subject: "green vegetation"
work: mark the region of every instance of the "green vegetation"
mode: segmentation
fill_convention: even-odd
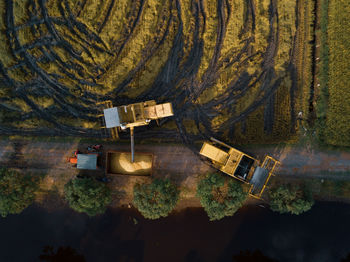
[[[200,199],[201,204],[207,213],[211,221],[215,220],[219,220],[227,216],[231,216],[242,206],[248,195],[247,192],[243,190],[241,183],[229,178],[225,178],[218,174],[209,174],[203,179],[199,182],[197,190],[197,195]]]
[[[270,206],[272,210],[278,212],[282,214],[285,213],[289,213],[293,214],[298,215],[307,211],[311,209],[311,208],[314,203],[311,193],[306,188],[302,188],[296,185],[290,186],[286,185],[282,185],[270,191]]]
[[[315,0],[306,0],[304,1],[299,1],[298,4],[299,16],[298,20],[300,21],[296,39],[296,52],[300,54],[296,57],[297,61],[298,84],[301,90],[296,100],[297,106],[303,113],[304,120],[309,118],[309,112],[310,94],[313,81],[313,77],[312,68],[313,62],[312,49],[315,38],[314,34],[315,18]]]
[[[326,126],[324,135],[326,144],[344,146],[350,146],[350,91],[349,87],[350,73],[350,20],[349,16],[350,10],[350,2],[346,0],[340,0],[338,1],[329,1],[328,18],[328,34],[329,58],[329,68],[328,75],[329,79],[328,83],[329,95],[326,122]],[[327,70],[327,59],[324,64],[325,70]]]
[[[316,32],[318,35],[320,40],[319,69],[317,76],[320,86],[316,90],[318,94],[317,98],[316,109],[317,119],[318,137],[320,141],[325,142],[325,133],[327,110],[328,106],[329,92],[329,57],[328,34],[328,14],[329,0],[320,0],[320,29]]]
[[[69,204],[71,208],[78,212],[82,212],[86,213],[90,216],[95,216],[95,215],[104,213],[107,205],[112,201],[111,192],[109,188],[103,183],[91,178],[77,178],[69,181],[64,187],[65,197]]]
[[[179,198],[179,191],[177,188],[177,186],[167,179],[155,179],[149,184],[136,184],[134,187],[134,196],[133,202],[136,207],[145,218],[152,219],[157,219],[162,217],[166,217],[172,211],[176,204]]]
[[[34,177],[27,174],[23,174],[7,169],[0,169],[0,213],[2,217],[5,217],[9,214],[19,214],[28,206],[34,201],[35,196],[35,192],[38,188],[38,179]]]

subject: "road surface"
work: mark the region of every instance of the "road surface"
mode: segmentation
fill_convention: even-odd
[[[252,149],[242,150],[262,160],[266,153],[280,160],[282,165],[277,172],[278,175],[296,176],[296,177],[305,176],[323,176],[329,173],[334,173],[334,177],[343,177],[345,172],[349,172],[350,178],[350,152],[341,152],[334,150],[317,150],[298,147],[287,146],[281,147],[261,147],[257,149]],[[66,158],[72,156],[72,152],[78,149],[85,150],[88,144],[81,144],[77,142],[68,142],[18,141],[2,140],[0,143],[0,166],[36,170],[43,172],[53,170],[68,172],[73,172],[77,171],[66,162]],[[149,152],[153,153],[155,157],[154,166],[154,175],[167,174],[176,174],[189,176],[204,173],[210,170],[206,162],[201,160],[199,156],[194,153],[186,147],[181,145],[153,145],[136,145],[134,150],[141,152]],[[103,145],[104,151],[113,150],[130,151],[129,144],[106,144]]]
[[[77,175],[79,171],[66,162],[66,158],[72,156],[76,149],[85,150],[88,145],[75,142],[50,142],[18,140],[17,141],[4,140],[0,142],[0,167],[7,167],[23,169],[28,172],[45,173],[46,175],[40,187],[44,190],[57,190],[62,196],[64,184]],[[329,178],[343,180],[350,180],[350,153],[333,150],[316,150],[305,147],[277,146],[273,147],[265,147],[240,149],[262,160],[266,153],[280,160],[282,165],[275,173],[279,176],[285,176],[289,179],[314,178]],[[186,206],[199,206],[198,200],[195,196],[196,186],[200,177],[213,169],[196,154],[183,145],[156,145],[135,145],[135,152],[150,152],[154,154],[154,166],[153,177],[168,177],[182,187],[180,199],[186,199]],[[116,176],[111,178],[111,186],[121,195],[117,198],[115,206],[127,204],[132,201],[132,188],[135,183],[147,181],[148,177]],[[104,151],[112,150],[129,151],[131,147],[127,144],[105,143],[103,147]]]

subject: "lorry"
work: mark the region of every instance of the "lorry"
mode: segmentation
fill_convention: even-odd
[[[265,156],[264,160],[262,164],[256,159],[214,138],[210,138],[211,142],[204,142],[200,151],[200,155],[204,156],[210,159],[214,167],[215,168],[232,177],[242,182],[250,185],[249,195],[256,198],[261,199],[263,193],[269,181],[275,170],[280,163],[279,161],[270,156]]]

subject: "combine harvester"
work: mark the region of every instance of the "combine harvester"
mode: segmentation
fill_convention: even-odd
[[[111,135],[113,139],[119,139],[118,133],[122,130],[130,129],[131,149],[131,162],[127,163],[125,156],[130,154],[129,153],[113,151],[107,152],[106,163],[106,174],[120,174],[149,175],[152,173],[153,165],[153,155],[148,153],[137,153],[135,157],[134,148],[134,129],[135,127],[148,125],[152,120],[156,120],[158,124],[158,119],[174,115],[171,103],[158,104],[153,100],[149,101],[114,107],[111,101],[106,101],[98,104],[105,105],[103,112],[105,127],[111,131]]]
[[[200,154],[208,158],[212,161],[214,167],[234,178],[247,184],[250,184],[249,195],[258,199],[261,199],[263,193],[271,176],[272,176],[275,169],[281,163],[270,156],[266,156],[262,164],[260,166],[258,160],[214,138],[211,138],[212,143],[205,142],[200,150]]]

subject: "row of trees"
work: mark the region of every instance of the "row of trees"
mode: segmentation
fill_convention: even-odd
[[[226,176],[215,174],[209,174],[199,182],[197,189],[197,197],[199,197],[200,201],[210,220],[219,220],[227,216],[232,216],[241,207],[248,197],[248,190],[242,186],[242,184]],[[136,184],[134,188],[134,203],[136,207],[145,218],[152,219],[156,219],[162,217],[166,217],[174,208],[179,198],[179,191],[176,186],[167,179],[155,179],[151,184]],[[299,186],[282,185],[271,190],[269,194],[270,204],[271,209],[282,214],[287,213],[298,215],[311,209],[314,202],[312,195],[307,189]]]
[[[197,195],[210,220],[218,220],[227,216],[231,216],[241,207],[248,197],[247,189],[242,184],[226,176],[215,174],[209,174],[199,182],[197,189]],[[151,183],[145,184],[136,184],[134,187],[134,197],[133,202],[135,206],[145,218],[152,219],[156,219],[167,216],[175,207],[179,199],[179,190],[176,185],[168,179],[154,179]],[[17,214],[21,212],[34,201],[35,193],[38,188],[38,179],[29,175],[25,175],[6,169],[0,169],[0,213],[4,218],[9,214]],[[112,199],[111,190],[105,183],[99,182],[91,178],[77,178],[68,182],[64,187],[65,197],[72,209],[93,216],[104,213],[107,206],[111,203]],[[298,215],[309,210],[314,203],[311,193],[301,187],[283,185],[269,191],[270,204],[271,210],[281,213],[289,213]]]
[[[5,217],[10,214],[19,214],[27,207],[32,204],[35,198],[35,194],[39,188],[39,178],[28,174],[24,174],[6,169],[0,169],[0,215]],[[78,212],[85,213],[90,216],[94,216],[105,212],[106,208],[112,201],[112,193],[110,189],[107,185],[92,178],[77,178],[69,181],[64,187],[65,197],[71,208]],[[155,219],[161,217],[166,217],[174,208],[179,198],[179,191],[175,184],[166,179],[155,179],[151,184],[136,184],[134,188],[134,203],[143,216],[150,219]]]
[[[3,218],[10,214],[19,214],[27,207],[32,204],[35,198],[35,193],[38,192],[40,179],[39,177],[21,173],[11,170],[3,168],[4,169],[0,169],[0,214]],[[74,179],[65,185],[65,196],[71,207],[78,212],[84,212],[91,216],[105,212],[106,207],[112,200],[110,189],[104,184],[93,179],[88,178],[86,179]]]

